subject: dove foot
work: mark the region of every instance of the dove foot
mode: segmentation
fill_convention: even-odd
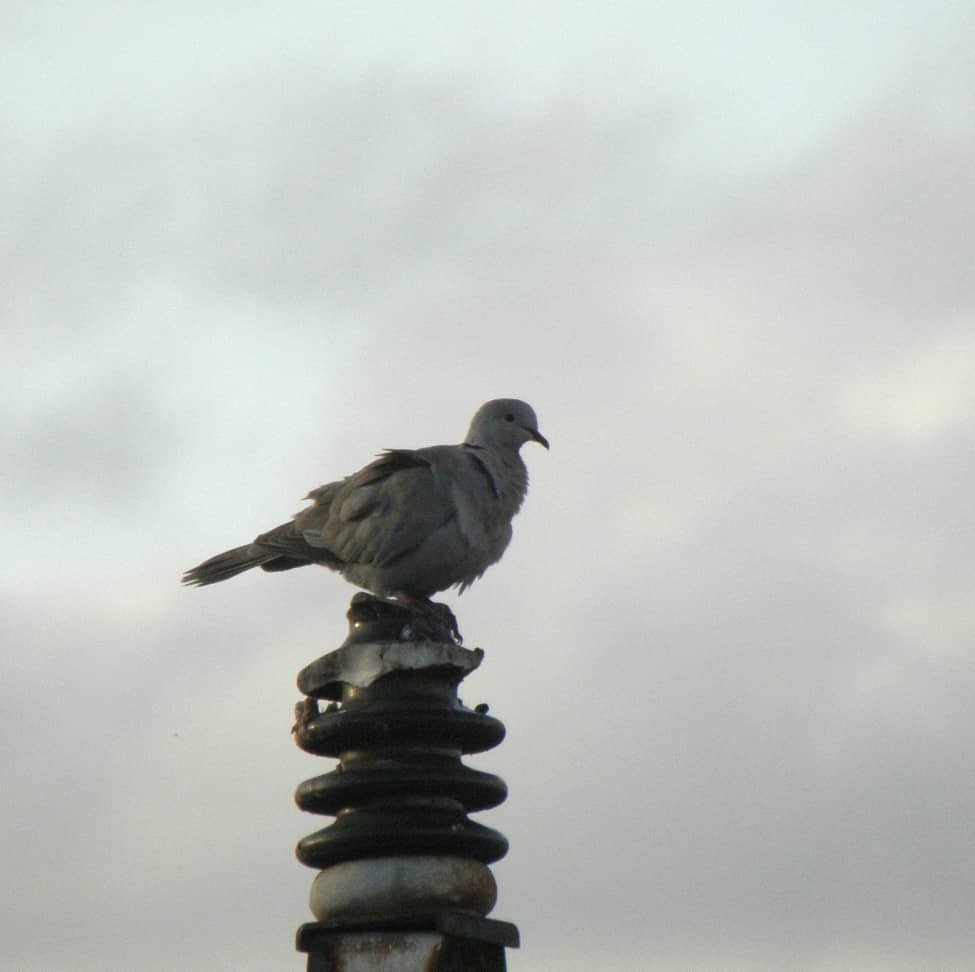
[[[414,636],[418,638],[428,638],[432,640],[447,641],[461,646],[463,642],[455,615],[445,603],[436,603],[427,598],[420,598],[397,593],[396,600],[411,610],[414,616]]]
[[[391,598],[360,592],[353,597],[348,616],[356,633],[356,640],[379,639],[394,639],[406,641],[434,641],[451,643],[460,646],[463,640],[454,614],[446,604],[435,603],[430,600],[400,593]]]
[[[429,608],[432,615],[441,626],[445,629],[449,639],[459,645],[463,645],[463,638],[459,630],[458,623],[454,614],[447,604],[428,601]]]

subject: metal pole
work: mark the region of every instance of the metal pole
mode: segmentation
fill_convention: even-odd
[[[441,625],[401,604],[358,593],[349,609],[350,634],[344,645],[303,669],[297,682],[306,699],[297,706],[296,742],[307,752],[340,760],[335,770],[302,783],[295,794],[298,805],[309,812],[336,816],[335,822],[298,842],[297,855],[302,862],[320,870],[312,883],[310,906],[316,921],[300,926],[296,946],[308,955],[307,972],[504,972],[505,948],[519,945],[516,926],[486,917],[495,904],[498,888],[488,865],[503,857],[509,846],[502,833],[469,820],[467,813],[498,806],[508,795],[503,779],[464,766],[462,756],[491,749],[503,740],[505,727],[482,706],[470,710],[457,698],[458,683],[481,663],[483,652],[460,647]],[[319,699],[329,704],[320,712]]]

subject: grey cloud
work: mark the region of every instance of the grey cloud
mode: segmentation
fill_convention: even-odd
[[[906,601],[924,606],[971,586],[969,414],[910,441],[853,428],[837,404],[848,384],[953,333],[973,305],[958,179],[973,159],[968,130],[937,131],[919,93],[909,112],[871,111],[771,178],[681,222],[682,196],[664,197],[654,174],[675,168],[683,123],[656,102],[635,113],[569,96],[557,108],[502,110],[453,77],[420,83],[396,73],[290,100],[225,89],[222,128],[210,102],[174,129],[133,126],[113,149],[97,131],[74,143],[26,205],[16,257],[57,331],[70,333],[76,292],[101,314],[96,334],[110,334],[121,281],[186,304],[162,326],[143,310],[114,367],[84,359],[82,340],[68,346],[84,374],[67,398],[28,411],[17,482],[46,496],[55,458],[121,489],[130,571],[114,585],[132,613],[107,614],[104,577],[85,581],[85,558],[68,548],[78,576],[40,575],[33,591],[18,579],[20,667],[5,683],[5,736],[31,721],[31,692],[78,642],[95,668],[56,684],[73,698],[35,726],[10,766],[15,780],[60,762],[64,737],[75,739],[83,808],[71,819],[77,844],[137,852],[138,874],[91,849],[65,857],[64,869],[89,890],[82,940],[94,968],[130,962],[133,945],[110,941],[120,907],[171,968],[167,929],[185,927],[179,967],[295,965],[279,946],[301,919],[307,878],[290,860],[291,842],[316,822],[285,816],[294,783],[317,770],[286,746],[292,672],[339,639],[347,590],[329,576],[263,577],[198,598],[176,589],[177,553],[214,534],[256,531],[271,488],[286,515],[297,492],[353,468],[377,448],[462,434],[472,399],[512,393],[534,400],[553,452],[532,462],[533,486],[509,556],[457,605],[465,631],[485,640],[489,658],[465,695],[486,697],[510,727],[504,747],[471,762],[507,777],[512,798],[488,820],[512,838],[498,915],[521,922],[526,942],[511,969],[591,967],[597,956],[619,968],[688,967],[833,969],[849,960],[969,966],[972,887],[972,683],[963,646],[924,628],[894,630],[889,612]],[[56,827],[55,809],[16,800],[10,834]],[[141,334],[163,368],[150,382],[119,377],[137,358]],[[45,880],[33,876],[7,920],[37,917]],[[58,861],[25,845],[14,856],[17,873],[41,874]],[[163,861],[162,840],[172,840],[191,870]],[[68,620],[36,623],[55,597]],[[63,957],[55,938],[45,943],[47,968]],[[254,935],[233,953],[229,928]],[[344,347],[338,339],[359,327],[367,339]],[[50,269],[74,262],[47,290]]]
[[[8,425],[0,435],[0,446],[7,460],[7,486],[20,495],[20,500],[40,505],[56,504],[68,518],[80,509],[99,509],[109,504],[119,515],[130,515],[150,494],[160,456],[172,456],[180,435],[169,423],[150,393],[139,387],[138,379],[107,375],[105,380],[81,388],[68,377],[62,394]]]

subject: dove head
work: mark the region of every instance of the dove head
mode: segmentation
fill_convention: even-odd
[[[481,406],[473,417],[465,442],[472,445],[519,449],[521,445],[529,441],[535,441],[549,449],[549,443],[539,430],[535,412],[528,403],[515,399],[497,399],[488,402]]]

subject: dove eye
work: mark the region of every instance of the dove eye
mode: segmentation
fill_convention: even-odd
[[[509,412],[504,415],[504,420],[507,422],[513,422],[514,420],[514,416],[513,414]]]

